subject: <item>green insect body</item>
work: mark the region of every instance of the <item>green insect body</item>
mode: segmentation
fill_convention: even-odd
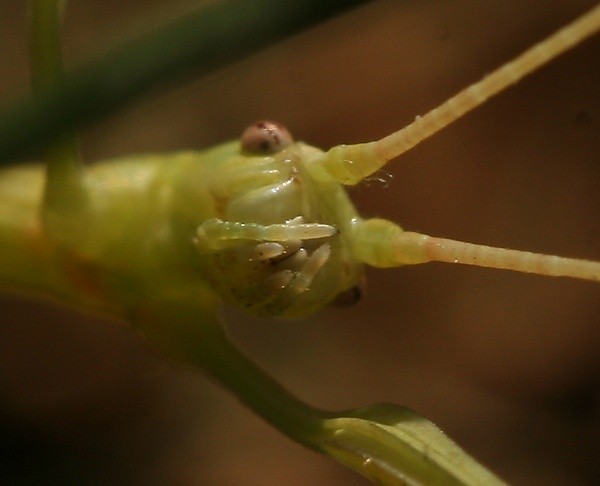
[[[0,197],[4,208],[2,240],[2,277],[5,282],[49,293],[73,303],[131,318],[148,302],[164,296],[201,299],[213,306],[221,299],[260,315],[300,316],[312,313],[347,292],[354,294],[362,276],[362,264],[383,267],[442,260],[599,280],[600,264],[450,241],[402,231],[399,226],[383,219],[361,220],[339,179],[354,182],[384,163],[375,145],[339,146],[327,152],[290,139],[281,147],[271,147],[270,135],[284,128],[261,121],[250,128],[265,137],[266,147],[255,149],[244,136],[241,142],[233,141],[204,152],[186,152],[165,156],[134,157],[95,164],[84,172],[85,206],[69,213],[57,227],[46,223],[42,209],[44,175],[41,166],[9,169],[0,174]]]
[[[41,166],[8,169],[0,172],[0,199],[3,208],[12,208],[2,215],[2,278],[7,283],[45,291],[80,305],[90,305],[126,316],[135,311],[135,306],[154,295],[193,289],[199,294],[215,292],[225,299],[259,314],[280,315],[303,315],[323,306],[341,292],[355,285],[361,274],[361,265],[352,255],[352,227],[359,219],[342,186],[331,179],[321,181],[312,174],[311,162],[323,152],[301,143],[294,143],[275,154],[249,154],[241,150],[239,142],[233,141],[204,152],[186,152],[172,155],[135,157],[99,163],[85,169],[84,183],[87,199],[85,210],[71,216],[69,236],[62,227],[59,242],[45,231],[41,208],[44,174]]]
[[[361,220],[343,186],[359,183],[399,155],[600,29],[600,6],[585,15],[400,130],[372,143],[335,146],[326,152],[294,140],[284,127],[271,122],[258,122],[246,130],[240,139],[206,151],[132,157],[99,163],[73,173],[67,183],[50,170],[46,179],[41,165],[0,171],[0,278],[6,285],[41,291],[77,305],[90,306],[135,321],[134,315],[148,302],[159,299],[205,301],[208,314],[223,300],[262,315],[297,316],[309,314],[335,300],[358,295],[363,263],[382,268],[435,260],[600,281],[600,263],[482,246],[403,231],[397,224],[381,219]],[[61,197],[61,189],[77,198]]]
[[[173,280],[184,280],[186,272],[174,279],[175,268],[188,268],[181,264],[182,253],[177,251],[174,222],[168,221],[170,208],[169,183],[173,183],[173,172],[163,158],[150,156],[98,164],[86,169],[84,182],[88,199],[85,211],[71,216],[69,236],[61,226],[59,242],[45,226],[41,204],[43,196],[43,167],[37,166],[4,170],[0,177],[2,207],[20,207],[19,219],[7,214],[7,220],[15,221],[18,226],[11,228],[2,234],[2,277],[10,285],[41,290],[78,305],[89,305],[98,310],[128,314],[134,294],[138,300],[155,285],[160,274],[160,286],[169,287]],[[183,164],[189,157],[183,155],[167,157],[172,169]]]
[[[600,281],[600,263],[464,243],[405,231],[392,221],[360,218],[344,187],[362,182],[394,158],[600,29],[599,7],[397,132],[370,143],[336,146],[326,151],[293,140],[285,128],[270,122],[259,122],[249,127],[239,139],[205,151],[129,157],[97,163],[74,172],[74,187],[56,175],[57,160],[49,160],[47,174],[42,164],[0,169],[0,285],[22,292],[35,292],[75,306],[126,320],[135,326],[167,356],[202,369],[238,395],[252,409],[299,442],[327,454],[384,484],[397,484],[418,463],[415,475],[428,484],[437,478],[471,478],[464,484],[499,484],[493,476],[473,462],[436,429],[402,409],[388,406],[334,414],[305,406],[268,378],[228,342],[217,320],[218,306],[225,301],[258,315],[293,317],[308,315],[330,303],[353,303],[359,297],[364,265],[394,267],[433,260]]]

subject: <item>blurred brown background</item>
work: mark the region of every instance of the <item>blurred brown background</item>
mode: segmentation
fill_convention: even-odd
[[[230,310],[225,313],[234,340],[291,390],[310,403],[335,410],[382,402],[399,402],[426,415],[480,460],[513,484],[595,484],[600,447],[600,296],[597,284],[438,264],[368,273],[368,294],[353,310],[327,310],[307,321],[249,320]],[[199,374],[163,362],[125,327],[5,295],[0,302],[0,478],[9,484],[52,483],[252,485],[366,484],[361,478],[284,438]],[[261,118],[280,120],[300,139],[322,146],[373,139],[400,127],[592,6],[594,1],[389,1],[377,1],[209,78],[145,97],[141,102],[83,133],[84,154],[89,161],[128,153],[200,148],[237,136],[248,123]],[[598,35],[389,166],[394,177],[388,187],[375,182],[352,190],[362,214],[388,217],[410,229],[462,240],[600,260],[600,39]],[[173,2],[81,0],[69,3],[66,22],[66,57],[73,63],[150,27]],[[25,1],[2,0],[0,23],[0,102],[27,92],[28,77],[25,38]],[[182,2],[177,7],[181,13],[193,3]]]

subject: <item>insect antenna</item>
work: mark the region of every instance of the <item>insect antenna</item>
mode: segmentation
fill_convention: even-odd
[[[465,264],[483,267],[510,270],[547,276],[568,277],[576,278],[585,280],[600,281],[600,262],[554,256],[517,250],[499,248],[435,237],[409,232],[403,232],[395,241],[397,255],[400,259],[408,247],[419,247],[426,261],[434,261]]]
[[[400,155],[481,104],[600,30],[600,4],[585,14],[462,91],[400,130],[375,141],[352,145],[338,145],[326,152],[320,161],[328,175],[343,184],[353,185],[370,176],[392,159]],[[587,280],[600,281],[600,262],[596,262],[492,247],[440,238],[404,231],[394,223],[380,219],[358,220],[353,229],[353,253],[361,261],[374,267],[391,267],[435,261],[458,263],[544,275],[569,277]]]
[[[469,86],[423,116],[419,116],[409,125],[379,140],[360,144],[335,146],[326,153],[323,163],[329,173],[341,183],[351,185],[355,184],[377,171],[389,161],[405,152],[473,109],[482,104],[491,97],[519,81],[529,74],[600,30],[600,4],[593,9],[489,74],[479,81]]]
[[[442,238],[406,231],[391,221],[375,218],[375,219],[357,221],[353,229],[354,254],[362,262],[375,267],[393,267],[437,261],[441,262],[456,263],[549,276],[578,278],[583,280],[600,281],[600,262],[541,254],[525,251],[493,247]]]

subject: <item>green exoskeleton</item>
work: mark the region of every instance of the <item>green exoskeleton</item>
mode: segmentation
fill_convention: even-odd
[[[194,289],[200,294],[210,293],[257,314],[290,316],[307,315],[348,292],[356,294],[363,264],[386,267],[440,260],[600,281],[600,263],[504,250],[434,238],[401,230],[396,224],[380,219],[361,219],[348,197],[341,182],[358,182],[376,170],[391,157],[380,153],[379,142],[365,146],[340,146],[326,152],[293,140],[284,128],[274,123],[259,122],[243,133],[241,142],[233,141],[204,152],[131,158],[96,164],[82,176],[86,195],[85,207],[52,224],[56,227],[48,232],[39,216],[44,180],[40,166],[4,170],[0,179],[0,196],[3,208],[11,208],[10,214],[2,215],[3,240],[2,267],[4,281],[51,293],[81,304],[91,303],[111,311],[116,304],[119,314],[130,315],[139,300],[156,292],[177,292],[179,288]]]
[[[2,275],[5,281],[58,295],[72,302],[94,305],[129,317],[140,302],[157,294],[185,291],[210,296],[209,301],[225,300],[257,314],[289,316],[307,315],[348,293],[355,294],[362,275],[361,266],[391,267],[430,261],[445,261],[600,281],[600,263],[493,248],[441,239],[404,231],[394,223],[380,219],[361,219],[343,188],[360,182],[408,149],[597,29],[598,8],[578,23],[564,29],[459,94],[404,129],[378,141],[365,144],[337,146],[326,152],[293,140],[288,131],[275,123],[261,122],[251,126],[240,139],[206,151],[129,158],[96,164],[81,174],[82,202],[64,210],[53,208],[40,212],[45,180],[40,166],[4,170],[0,179],[1,208],[11,208],[2,215]]]
[[[384,460],[361,452],[331,432],[335,422],[283,395],[238,357],[221,355],[230,352],[218,331],[204,324],[213,322],[219,305],[224,301],[260,315],[292,317],[310,314],[331,303],[352,303],[360,297],[363,266],[392,267],[435,261],[443,261],[600,281],[600,263],[482,246],[443,239],[406,231],[390,220],[361,218],[348,197],[344,186],[360,183],[397,156],[600,29],[600,6],[401,130],[372,143],[337,146],[325,151],[294,140],[284,127],[270,121],[251,125],[239,139],[205,151],[131,157],[102,162],[76,171],[66,182],[37,164],[0,170],[0,281],[5,285],[53,296],[61,301],[127,319],[173,356],[202,367],[234,391],[255,410],[298,441],[326,452],[384,482],[392,467]],[[78,197],[51,200],[59,188]]]

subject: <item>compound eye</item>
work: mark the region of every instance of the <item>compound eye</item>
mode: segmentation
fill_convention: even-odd
[[[348,307],[353,305],[359,302],[363,294],[363,290],[361,285],[356,285],[340,293],[332,300],[330,304],[337,307]]]
[[[249,126],[241,135],[241,147],[243,151],[255,154],[270,154],[275,153],[287,147],[293,143],[293,138],[287,129],[283,126],[277,123],[268,121],[259,121]]]

